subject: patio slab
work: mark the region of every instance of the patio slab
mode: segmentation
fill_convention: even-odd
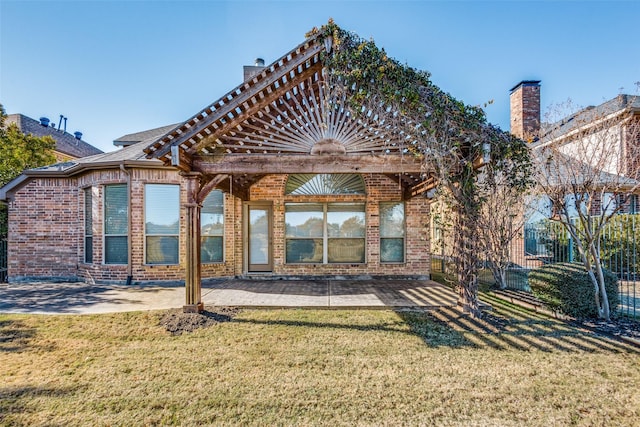
[[[451,307],[456,305],[457,297],[453,291],[439,283],[427,280],[261,280],[263,281],[235,279],[203,289],[203,301],[205,305],[253,307],[312,307],[335,308],[372,308],[395,307],[419,307],[424,308]]]
[[[211,306],[262,307],[269,308],[387,308],[416,307],[425,308],[452,307],[456,305],[457,296],[452,290],[438,283],[427,280],[283,280],[229,279],[203,285],[202,294],[203,304]],[[185,286],[134,286],[75,283],[60,283],[38,282],[24,283],[0,284],[0,313],[63,314],[87,314],[181,308],[185,301]]]

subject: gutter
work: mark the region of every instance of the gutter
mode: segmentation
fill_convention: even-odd
[[[0,188],[0,202],[6,202],[10,201],[11,194],[14,190],[23,186],[28,180],[28,178],[25,174],[21,174],[16,178],[11,181],[4,186]]]
[[[168,168],[161,161],[141,160],[126,160],[122,161],[115,161],[99,162],[84,164],[76,164],[66,169],[56,170],[48,170],[34,169],[26,170],[19,176],[0,188],[0,202],[9,200],[12,194],[28,183],[31,178],[44,177],[50,177],[69,178],[84,172],[93,170],[119,168],[125,167],[132,168],[157,169],[163,169]]]

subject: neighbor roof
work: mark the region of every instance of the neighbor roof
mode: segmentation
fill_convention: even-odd
[[[43,125],[38,121],[22,114],[11,114],[6,116],[5,123],[7,125],[14,123],[23,134],[30,134],[37,137],[50,136],[56,141],[56,145],[55,150],[63,154],[76,158],[80,158],[97,154],[103,153],[102,151],[86,142],[64,131],[58,130],[52,127]]]
[[[541,133],[542,137],[539,142],[543,144],[553,139],[561,137],[576,129],[600,120],[617,113],[627,111],[640,111],[640,96],[622,94],[597,106],[589,106],[555,123],[544,125]]]
[[[137,133],[140,135],[146,134],[147,138],[139,142],[126,146],[121,149],[112,152],[95,154],[90,156],[31,169],[25,170],[20,176],[8,183],[0,189],[0,201],[7,200],[10,194],[29,182],[32,177],[59,176],[73,176],[85,171],[108,168],[125,167],[157,168],[165,166],[160,160],[154,159],[148,159],[143,150],[147,146],[161,134],[161,132],[166,132],[165,127]]]

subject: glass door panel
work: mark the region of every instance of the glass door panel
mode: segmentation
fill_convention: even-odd
[[[271,206],[250,206],[248,208],[248,268],[249,272],[268,272],[272,271],[271,236]]]

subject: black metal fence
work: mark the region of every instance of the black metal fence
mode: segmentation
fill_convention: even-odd
[[[4,283],[7,282],[7,241],[4,239],[0,239],[0,283]]]
[[[618,276],[619,282],[620,303],[619,312],[625,315],[640,317],[640,215],[622,214],[611,219],[604,231],[601,243],[601,257],[604,267]],[[581,262],[575,243],[563,225],[555,221],[545,220],[534,224],[527,224],[524,229],[522,238],[515,241],[511,247],[511,265],[508,269],[505,279],[508,288],[531,292],[527,279],[530,271],[544,265],[562,262]],[[437,280],[445,274],[447,260],[441,256],[432,256],[432,272]],[[494,285],[495,281],[489,268],[480,270],[479,281],[482,285]]]

